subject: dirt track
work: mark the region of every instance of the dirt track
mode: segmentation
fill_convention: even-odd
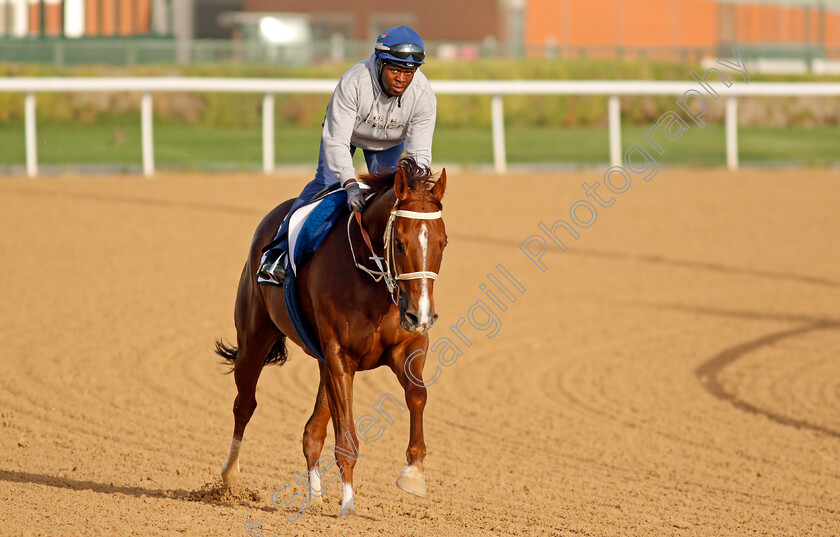
[[[299,176],[162,176],[157,179],[72,177],[0,180],[2,279],[0,283],[0,535],[249,535],[244,524],[262,521],[262,535],[428,535],[837,536],[840,529],[840,173],[836,171],[665,171],[649,183],[637,181],[563,252],[553,246],[542,258],[544,273],[518,249],[521,242],[567,213],[583,193],[580,183],[599,181],[598,172],[496,176],[452,172],[443,210],[450,240],[434,295],[441,319],[430,337],[453,336],[448,328],[485,294],[478,287],[500,263],[527,288],[499,317],[500,329],[495,337],[466,325],[473,345],[429,389],[426,424],[428,494],[423,500],[400,492],[393,483],[403,465],[409,419],[405,413],[375,443],[363,444],[355,475],[357,517],[337,519],[340,486],[328,485],[325,502],[291,523],[270,504],[271,490],[305,469],[299,441],[317,388],[317,364],[295,347],[288,365],[264,371],[257,394],[259,404],[243,444],[243,483],[257,495],[218,496],[212,488],[231,442],[233,382],[211,352],[214,337],[233,338],[232,309],[237,280],[255,224],[275,202],[295,194],[306,179]],[[363,414],[384,392],[402,396],[391,372],[380,370],[356,376],[355,415]]]

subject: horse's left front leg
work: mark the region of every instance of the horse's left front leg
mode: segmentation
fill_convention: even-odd
[[[407,466],[403,469],[396,483],[399,488],[410,493],[421,497],[425,497],[426,489],[423,464],[426,453],[426,448],[423,431],[423,414],[427,397],[427,392],[423,378],[423,368],[425,361],[425,354],[428,348],[428,340],[424,338],[419,342],[408,345],[402,356],[392,360],[391,365],[405,391],[405,401],[410,413],[410,435],[408,447],[406,451]]]

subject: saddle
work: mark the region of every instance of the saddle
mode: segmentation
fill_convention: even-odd
[[[313,335],[300,310],[296,285],[296,270],[302,263],[306,254],[314,252],[322,242],[339,217],[345,210],[347,196],[345,191],[337,185],[333,185],[316,194],[311,202],[301,207],[290,216],[288,241],[290,269],[283,282],[284,294],[288,314],[296,332],[309,351],[320,360],[325,361],[318,338]]]
[[[335,183],[326,187],[314,195],[307,204],[300,207],[297,209],[299,210],[304,208],[311,203],[315,203],[321,200],[331,193],[341,188],[340,183]],[[277,237],[261,249],[261,252],[264,253],[279,245],[286,236],[282,236]]]

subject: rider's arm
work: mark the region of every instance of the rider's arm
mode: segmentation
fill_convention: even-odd
[[[358,101],[358,80],[345,76],[340,79],[328,106],[325,118],[322,134],[326,164],[339,180],[342,185],[347,181],[355,177],[355,170],[350,152],[350,141],[356,121]]]
[[[407,154],[414,157],[418,164],[427,167],[431,167],[432,149],[432,142],[436,118],[436,99],[433,93],[429,90],[422,92],[416,105],[415,112],[408,124],[406,132],[406,150]]]

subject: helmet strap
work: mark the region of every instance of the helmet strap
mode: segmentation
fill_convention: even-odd
[[[386,89],[383,81],[383,77],[384,67],[389,63],[385,60],[377,59],[378,67],[378,80],[380,87],[384,94],[391,98],[395,97]],[[398,98],[398,107],[401,107],[401,95]]]
[[[378,72],[377,79],[381,89],[384,94],[390,96],[389,92],[385,88],[383,80],[383,74],[385,63],[383,60],[377,58]]]

